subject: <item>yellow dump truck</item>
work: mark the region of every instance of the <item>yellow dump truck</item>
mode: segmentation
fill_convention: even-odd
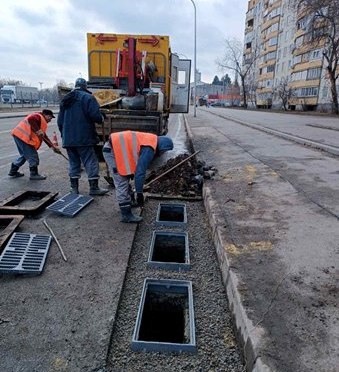
[[[189,89],[191,61],[187,59],[181,59],[175,54],[171,53],[169,37],[157,35],[135,35],[119,34],[87,33],[88,55],[88,88],[96,97],[106,118],[104,124],[97,127],[98,134],[102,141],[106,140],[111,132],[126,130],[132,130],[149,132],[159,135],[168,133],[168,118],[170,113],[188,112],[189,100]]]

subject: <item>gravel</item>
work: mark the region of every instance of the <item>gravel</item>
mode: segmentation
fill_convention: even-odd
[[[188,226],[180,227],[159,226],[155,224],[159,200],[147,200],[142,214],[144,219],[138,228],[131,254],[122,295],[112,335],[110,351],[108,358],[107,371],[191,371],[226,372],[230,371],[241,372],[245,371],[241,356],[241,352],[236,342],[232,326],[232,322],[225,291],[223,286],[215,252],[202,202],[186,202]],[[130,346],[136,320],[143,284],[145,278],[191,280],[193,287],[193,296],[197,350],[197,354],[179,353],[137,352],[131,350]],[[149,252],[152,234],[153,230],[176,232],[187,231],[189,239],[189,250],[191,266],[191,271],[177,272],[148,268],[146,264]],[[184,203],[181,201],[160,201],[167,203]]]

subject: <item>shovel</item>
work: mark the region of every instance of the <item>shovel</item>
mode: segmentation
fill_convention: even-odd
[[[104,163],[106,164],[106,176],[104,176],[104,178],[108,184],[114,187],[114,184],[113,179],[110,174],[109,168],[107,164],[108,163]],[[105,128],[105,124],[103,121],[102,126],[103,141],[104,143],[106,139]]]
[[[106,176],[104,176],[104,178],[108,184],[112,186],[112,187],[116,186],[114,184],[113,178],[110,175],[109,167],[108,166],[106,162]]]

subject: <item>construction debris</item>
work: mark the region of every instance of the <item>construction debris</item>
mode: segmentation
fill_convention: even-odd
[[[169,160],[165,165],[150,173],[146,180],[146,184],[149,183],[149,187],[145,187],[145,191],[156,194],[176,195],[180,195],[184,197],[194,197],[202,195],[202,188],[204,179],[211,179],[217,172],[216,168],[206,165],[204,162],[198,161],[193,157],[187,161],[183,161],[191,155],[188,154],[183,154]],[[174,167],[176,168],[157,180],[154,179],[163,173]],[[184,162],[182,164],[176,167],[180,162]],[[151,183],[152,179],[155,181]]]

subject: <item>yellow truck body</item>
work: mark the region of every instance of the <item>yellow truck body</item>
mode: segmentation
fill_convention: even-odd
[[[168,116],[170,112],[188,112],[190,73],[190,60],[180,60],[178,56],[171,53],[169,36],[157,35],[139,35],[100,33],[87,33],[88,61],[88,87],[94,92],[102,89],[98,93],[100,97],[112,97],[113,106],[101,105],[103,110],[106,114],[106,119],[103,126],[97,128],[99,136],[106,140],[110,132],[125,130],[137,130],[151,132],[159,135],[167,133]],[[185,71],[186,76],[183,83],[178,81],[180,71]],[[103,89],[109,89],[113,93],[105,95]],[[127,107],[123,103],[132,101],[131,105]],[[135,86],[135,91],[133,94],[133,81]]]

